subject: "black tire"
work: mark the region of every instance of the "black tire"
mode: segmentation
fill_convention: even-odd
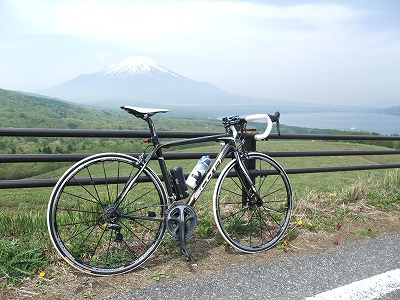
[[[167,197],[159,179],[152,170],[146,167],[125,195],[119,206],[116,205],[116,199],[123,189],[129,177],[134,176],[141,166],[137,159],[123,154],[106,153],[92,156],[77,163],[64,173],[56,185],[50,198],[47,218],[49,234],[54,245],[58,252],[67,262],[80,271],[95,275],[111,275],[125,273],[137,267],[147,260],[159,245],[165,232],[165,211],[167,207]]]
[[[249,153],[245,163],[251,171],[250,174],[257,192],[255,195],[249,195],[238,176],[239,163],[234,159],[223,169],[217,181],[214,193],[213,206],[214,216],[218,229],[226,241],[235,248],[244,252],[252,253],[266,250],[276,245],[283,236],[290,222],[290,215],[292,207],[292,194],[289,180],[283,168],[275,161],[267,155],[260,153]]]

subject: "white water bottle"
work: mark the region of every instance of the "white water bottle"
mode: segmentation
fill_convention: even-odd
[[[191,187],[193,190],[197,185],[197,184],[207,170],[211,162],[210,157],[207,155],[201,157],[192,171],[185,182],[187,186]]]

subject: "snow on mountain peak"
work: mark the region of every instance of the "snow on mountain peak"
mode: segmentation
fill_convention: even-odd
[[[124,77],[138,75],[171,75],[177,77],[182,77],[177,74],[159,65],[147,57],[143,57],[133,56],[134,57],[129,57],[121,61],[106,68],[101,73],[108,76],[117,77]]]

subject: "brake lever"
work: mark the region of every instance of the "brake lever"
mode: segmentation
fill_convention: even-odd
[[[273,114],[275,115],[270,115],[268,116],[272,119],[270,120],[275,123],[277,127],[278,135],[281,136],[280,131],[280,123],[279,121],[280,117],[280,113],[281,112],[277,111]]]

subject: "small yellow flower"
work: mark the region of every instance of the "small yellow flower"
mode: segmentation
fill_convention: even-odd
[[[43,271],[41,271],[39,274],[40,277],[43,277],[47,274]]]
[[[301,220],[300,220],[296,223],[300,226],[304,225],[303,224],[303,221]]]
[[[335,194],[331,192],[330,194],[329,192],[329,197],[332,198],[336,196]]]
[[[314,225],[310,222],[308,222],[307,224],[311,229],[313,226]]]

